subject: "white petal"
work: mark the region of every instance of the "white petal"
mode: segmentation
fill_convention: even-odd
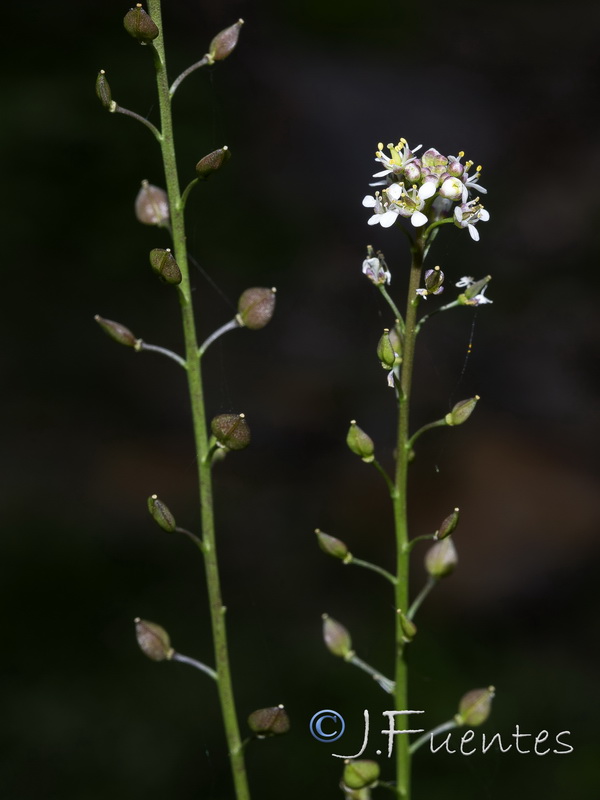
[[[387,197],[393,200],[397,200],[402,194],[402,187],[397,183],[393,183],[386,191]]]
[[[397,214],[392,211],[388,211],[383,214],[379,215],[380,219],[379,218],[380,223],[383,228],[387,228],[393,225],[397,218]]]
[[[428,181],[422,185],[418,191],[418,196],[423,200],[428,199],[434,195],[436,191],[436,183],[432,181]]]
[[[457,287],[467,287],[473,284],[474,282],[474,278],[469,276],[464,276],[459,279],[459,281],[454,285]]]
[[[415,211],[411,217],[411,222],[414,227],[420,227],[426,224],[428,220],[426,216],[420,211]]]
[[[487,194],[487,190],[483,187],[481,185],[477,184],[475,188],[476,188],[478,192],[480,192],[484,194]]]
[[[469,231],[471,238],[475,241],[479,241],[480,237],[478,232],[474,225],[468,223],[467,227]]]
[[[465,203],[467,202],[468,198],[468,190],[466,184],[464,187],[463,185],[462,196],[462,202]]]
[[[388,373],[387,382],[387,383],[390,388],[394,388],[394,371],[393,369]]]
[[[374,225],[379,223],[380,221],[381,215],[377,214],[376,214],[369,218],[368,223],[370,225]]]
[[[362,203],[363,207],[374,207],[376,203],[375,197],[371,196],[372,195],[368,195],[363,198]]]
[[[482,221],[489,221],[490,217],[490,215],[488,211],[484,209],[481,209],[479,213],[479,219]]]
[[[456,220],[459,224],[462,220],[462,216],[463,216],[461,208],[457,205],[454,210],[454,216]],[[364,202],[363,200],[363,204],[364,206]]]
[[[374,174],[373,175],[372,177],[383,177],[389,174],[392,170],[390,169],[386,169],[382,171]]]

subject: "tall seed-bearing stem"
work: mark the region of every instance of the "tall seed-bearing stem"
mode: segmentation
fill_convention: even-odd
[[[202,542],[210,610],[218,690],[237,800],[250,800],[250,796],[232,686],[225,621],[225,608],[222,601],[216,547],[211,468],[207,455],[209,449],[202,379],[187,258],[184,212],[178,177],[172,124],[171,103],[166,64],[160,0],[148,0],[149,13],[161,32],[153,43],[160,110],[162,135],[161,146],[170,210],[174,255],[182,275],[179,292],[185,343],[185,354],[195,442],[201,505]]]
[[[409,420],[410,398],[417,326],[417,311],[418,297],[416,291],[420,284],[425,244],[424,238],[418,236],[412,248],[412,261],[409,281],[405,325],[402,369],[400,379],[396,474],[395,478],[396,494],[393,499],[397,554],[396,609],[406,614],[409,607],[409,563],[407,505],[408,466],[410,453],[409,442]],[[408,709],[408,680],[404,638],[400,617],[398,613],[396,627],[395,709],[399,710]],[[396,742],[397,793],[400,800],[410,800],[411,757],[408,736],[400,735]]]

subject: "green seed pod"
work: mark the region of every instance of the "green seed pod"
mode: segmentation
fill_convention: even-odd
[[[128,33],[143,44],[153,41],[159,34],[159,29],[147,12],[143,9],[141,4],[137,3],[135,8],[130,9],[125,16],[123,22],[125,28]]]
[[[289,731],[290,727],[290,720],[282,704],[274,707],[259,709],[251,713],[248,718],[248,724],[251,730],[259,736],[280,735]]]
[[[350,635],[347,629],[340,623],[330,617],[326,614],[322,614],[323,626],[323,638],[326,645],[330,652],[339,657],[348,658],[352,653],[352,644]]]
[[[165,629],[154,623],[143,620],[138,617],[134,620],[135,624],[137,642],[140,648],[145,655],[152,660],[157,661],[168,660],[172,659],[175,651],[171,646],[169,636]]]
[[[231,152],[226,145],[204,156],[196,165],[196,171],[200,180],[206,180],[213,173],[221,168],[231,158]]]
[[[444,519],[435,534],[435,538],[438,540],[443,540],[453,532],[457,526],[459,519],[459,508],[455,508],[451,514]]]
[[[383,367],[388,370],[393,368],[396,364],[397,354],[392,344],[390,336],[390,330],[386,328],[377,345],[377,355]]]
[[[492,700],[495,694],[495,688],[491,686],[486,689],[478,689],[470,691],[461,698],[459,705],[459,710],[453,719],[460,725],[466,725],[470,727],[478,726],[487,720],[491,712],[491,708]]]
[[[350,427],[346,439],[347,445],[352,452],[361,457],[364,462],[369,463],[374,460],[374,444],[372,439],[357,425],[355,420],[351,420]]]
[[[341,560],[345,560],[349,555],[348,547],[344,542],[317,529],[316,528],[315,533],[317,536],[319,546],[325,553]]]
[[[164,530],[170,533],[174,532],[176,528],[176,522],[174,517],[169,508],[154,494],[147,499],[148,509],[155,522]]]
[[[470,300],[479,294],[485,286],[489,283],[491,279],[491,275],[489,275],[473,283],[465,289],[464,296],[469,300]]]
[[[453,572],[457,564],[458,560],[456,549],[451,538],[448,537],[432,546],[427,552],[425,556],[425,567],[430,576],[437,579],[447,576]]]
[[[401,610],[398,610],[398,614],[400,618],[400,622],[403,633],[403,638],[405,643],[411,642],[414,638],[417,632],[417,628],[413,621],[408,618]]]
[[[253,330],[262,329],[271,319],[275,311],[276,292],[275,288],[254,287],[248,289],[243,292],[238,301],[238,313],[236,317],[239,324]]]
[[[244,414],[223,414],[214,418],[211,423],[211,431],[219,443],[230,450],[241,450],[248,446],[250,442],[250,430],[246,422]]]
[[[235,48],[238,41],[241,28],[244,22],[241,18],[235,24],[223,30],[216,35],[210,43],[208,56],[211,63],[215,61],[219,61],[225,59]]]
[[[144,180],[136,197],[135,204],[135,213],[138,220],[144,224],[162,226],[169,221],[169,206],[167,193],[159,187],[152,185],[146,180]]]
[[[424,281],[427,292],[434,295],[442,292],[442,286],[445,277],[444,274],[439,266],[436,266],[432,269],[426,271]]]
[[[477,403],[481,398],[477,395],[472,398],[466,399],[458,402],[453,408],[445,417],[446,424],[450,426],[459,425],[467,421],[474,410]]]
[[[163,282],[174,285],[180,284],[182,280],[182,275],[179,267],[170,249],[165,249],[155,248],[150,253],[150,263],[153,269],[159,276]]]
[[[345,766],[342,779],[345,786],[351,789],[362,789],[369,786],[373,786],[379,778],[380,772],[379,766],[376,761],[368,760],[359,760],[355,761],[349,761]]]
[[[104,70],[100,70],[97,77],[95,86],[96,94],[105,109],[111,110],[113,104],[110,86],[106,78],[105,72]]]
[[[129,329],[117,322],[103,318],[98,315],[95,315],[94,319],[109,336],[116,341],[126,346],[132,347],[136,347],[139,341]]]

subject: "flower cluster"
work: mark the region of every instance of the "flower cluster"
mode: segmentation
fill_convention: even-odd
[[[455,156],[443,156],[434,148],[425,151],[420,158],[414,155],[422,146],[411,149],[405,139],[400,139],[397,145],[388,144],[389,156],[384,151],[384,145],[380,142],[374,159],[385,167],[382,171],[375,173],[374,177],[383,179],[372,185],[386,187],[372,195],[365,196],[362,202],[363,206],[373,209],[373,214],[367,222],[371,225],[379,224],[383,227],[389,227],[394,224],[399,216],[409,219],[416,228],[451,217],[458,228],[467,228],[473,240],[479,241],[479,233],[475,226],[479,222],[489,221],[490,215],[479,201],[479,194],[485,194],[487,190],[479,184],[481,165],[472,170],[474,161],[466,161],[463,165],[464,151]]]

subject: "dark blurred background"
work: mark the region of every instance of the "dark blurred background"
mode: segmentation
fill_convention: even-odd
[[[485,732],[503,734],[571,731],[572,754],[417,755],[414,797],[519,798],[534,796],[589,798],[597,785],[597,698],[598,579],[597,386],[600,139],[597,119],[599,6],[535,2],[436,4],[174,0],[163,9],[171,77],[202,56],[214,34],[242,16],[246,21],[238,49],[227,61],[189,77],[174,102],[181,181],[187,183],[200,156],[226,143],[234,154],[225,171],[195,191],[187,209],[200,332],[205,335],[233,316],[238,295],[250,285],[278,286],[278,313],[266,330],[233,332],[216,343],[205,360],[209,414],[245,411],[253,431],[252,448],[229,457],[216,471],[218,535],[240,717],[259,707],[284,703],[293,723],[289,736],[248,746],[250,781],[259,800],[339,797],[340,762],[329,755],[359,750],[363,709],[370,709],[375,731],[390,701],[367,677],[328,654],[321,641],[320,616],[325,610],[350,628],[359,656],[390,672],[392,599],[378,576],[338,564],[316,548],[315,526],[345,540],[356,555],[392,568],[391,517],[381,477],[345,448],[347,422],[354,417],[375,438],[381,462],[392,465],[394,406],[373,350],[390,314],[360,270],[367,243],[383,249],[394,274],[391,288],[400,303],[409,262],[401,233],[369,228],[361,201],[373,173],[375,144],[406,139],[481,162],[490,218],[477,245],[454,227],[443,229],[430,256],[452,280],[491,273],[493,305],[436,316],[422,333],[416,378],[414,425],[438,418],[457,400],[478,393],[483,398],[468,426],[425,436],[413,468],[411,517],[414,534],[432,531],[455,504],[460,506],[459,568],[424,605],[411,655],[412,707],[426,710],[426,728],[450,718],[465,691],[494,683],[498,695]],[[93,323],[94,313],[121,321],[149,342],[182,350],[176,292],[157,282],[146,261],[149,248],[169,246],[165,233],[136,223],[132,204],[142,179],[164,184],[158,147],[147,131],[128,118],[105,113],[93,92],[97,69],[105,68],[116,100],[158,122],[150,53],[127,36],[120,24],[128,4],[32,1],[3,10],[2,126],[4,304],[1,569],[3,694],[0,739],[0,796],[9,800],[159,798],[230,800],[229,772],[213,684],[181,664],[153,664],[136,649],[132,620],[138,615],[165,625],[179,651],[212,663],[202,564],[187,539],[163,535],[146,513],[146,496],[157,491],[187,528],[198,524],[195,467],[184,379],[175,364],[154,355],[137,355],[111,342]],[[333,747],[312,740],[307,721],[321,707],[345,714],[349,732]],[[415,551],[414,590],[423,585],[422,549]]]

